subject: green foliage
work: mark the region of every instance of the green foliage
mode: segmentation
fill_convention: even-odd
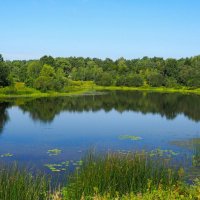
[[[35,88],[42,91],[42,92],[46,92],[50,90],[53,90],[53,79],[52,77],[44,76],[39,76],[35,81],[34,86]]]
[[[30,61],[32,62],[28,63],[27,70],[27,78],[30,79],[34,79],[38,77],[42,68],[42,65],[37,61]]]
[[[34,176],[26,170],[25,169],[21,169],[21,170],[15,165],[11,167],[7,166],[5,166],[1,164],[0,175],[0,199],[9,200],[40,200],[38,199],[45,200],[50,199],[50,186],[48,178],[41,174],[40,173],[35,176]]]
[[[46,92],[51,90],[60,91],[64,88],[65,85],[67,85],[67,79],[65,76],[64,72],[62,68],[58,68],[56,72],[55,70],[52,66],[45,64],[42,68],[38,77],[35,81],[34,79],[34,87],[39,90],[43,92]]]
[[[147,77],[147,81],[150,86],[154,87],[158,87],[163,85],[163,77],[160,73],[156,72],[151,72]]]
[[[54,78],[55,76],[55,72],[54,68],[50,65],[44,64],[41,70],[40,75],[41,76],[51,77]]]
[[[173,88],[178,86],[177,80],[175,78],[171,77],[167,77],[165,80],[165,83],[164,84],[166,87]]]
[[[0,56],[0,87],[3,86],[8,86],[10,84],[9,75],[9,69],[5,63],[4,64],[3,59],[1,55]]]
[[[87,157],[83,161],[83,166],[72,174],[69,179],[69,183],[64,191],[65,199],[81,199],[82,195],[84,195],[87,197],[92,195],[96,192],[101,195],[108,194],[108,192],[111,198],[115,197],[117,192],[119,197],[124,195],[133,193],[135,194],[140,193],[144,193],[148,191],[152,191],[158,189],[161,184],[164,189],[170,189],[179,182],[182,176],[182,171],[180,174],[178,170],[171,168],[169,163],[163,159],[158,157],[153,159],[145,152],[139,152],[137,153],[130,153],[126,154],[118,153],[111,153],[104,155],[98,155],[93,153],[89,153]]]
[[[93,196],[92,194],[88,197],[87,197],[83,194],[82,198],[80,199],[85,200],[91,200],[89,199],[98,200],[196,200],[200,199],[200,181],[196,180],[193,185],[188,185],[181,183],[175,186],[170,189],[163,189],[162,185],[157,189],[152,190],[148,191],[143,194],[140,193],[136,194],[132,193],[124,195],[120,197],[117,191],[114,198],[109,193],[102,195],[99,194],[98,189],[94,189]]]
[[[104,72],[101,76],[98,81],[95,82],[99,85],[105,86],[108,86],[112,85],[113,81],[111,74],[110,74],[106,72]]]
[[[174,59],[167,59],[164,66],[164,74],[168,77],[172,77],[176,79],[178,74],[178,72],[177,61]]]
[[[0,86],[4,87],[12,84],[16,82],[25,82],[28,87],[35,87],[43,91],[52,90],[62,92],[65,86],[69,85],[70,80],[81,81],[92,81],[98,85],[103,86],[118,86],[137,87],[146,86],[157,87],[164,86],[168,88],[176,88],[187,87],[191,89],[195,89],[200,87],[200,56],[190,57],[192,58],[172,59],[166,59],[155,57],[151,58],[147,57],[143,57],[142,59],[134,59],[128,60],[121,58],[115,61],[111,59],[107,58],[103,60],[95,58],[70,57],[66,58],[54,58],[50,56],[43,56],[40,60],[20,61],[4,61],[2,56],[0,56]],[[52,84],[49,83],[50,80]]]
[[[46,65],[44,64],[54,66],[55,62],[54,58],[52,56],[48,56],[46,55],[42,57],[41,56],[40,61],[41,65]]]
[[[144,82],[143,78],[141,76],[137,74],[133,75],[130,75],[127,77],[125,85],[128,86],[138,87],[143,86]]]

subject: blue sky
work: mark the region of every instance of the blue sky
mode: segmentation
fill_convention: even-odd
[[[179,57],[188,57],[200,54],[200,0],[0,0],[0,53],[7,59],[26,59],[39,58],[44,55],[61,56],[72,56],[95,57],[104,58],[109,57],[115,59],[119,57],[132,58],[147,56],[151,57],[156,56],[181,58]]]

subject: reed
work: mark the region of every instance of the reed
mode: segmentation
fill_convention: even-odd
[[[40,173],[35,173],[37,174],[33,176],[28,170],[19,168],[16,164],[15,164],[11,166],[3,165],[1,163],[0,170],[0,199],[5,200],[45,200],[50,199],[51,194],[50,193],[50,179],[44,175]]]
[[[65,199],[81,199],[83,195],[88,197],[96,193],[100,195],[109,194],[111,198],[117,195],[120,197],[124,195],[134,193],[134,194],[143,193],[150,191],[155,190],[162,186],[163,189],[168,189],[174,187],[181,179],[183,174],[183,170],[178,170],[171,167],[169,161],[163,158],[155,157],[154,158],[150,157],[148,153],[144,152],[130,153],[126,154],[118,153],[109,153],[105,155],[96,154],[91,152],[85,157],[82,168],[77,168],[74,173],[70,176],[68,181],[68,185],[63,191]]]

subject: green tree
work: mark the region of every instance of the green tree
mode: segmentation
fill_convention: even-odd
[[[53,79],[52,77],[44,76],[39,76],[36,80],[34,84],[34,87],[37,89],[43,91],[41,92],[46,92],[50,90],[53,90],[54,86],[53,88]]]
[[[106,86],[111,86],[113,83],[113,79],[111,75],[112,74],[107,73],[109,72],[104,72],[96,83],[99,85]]]
[[[54,78],[56,74],[54,68],[50,65],[45,64],[42,68],[40,74],[40,76],[45,76]]]
[[[177,80],[175,78],[171,77],[167,77],[165,80],[164,85],[167,87],[172,88],[177,86],[178,84],[177,85]]]
[[[71,72],[72,70],[72,66],[69,60],[65,58],[56,58],[55,61],[55,67],[58,69],[59,68],[63,69],[64,73],[68,76]]]
[[[3,59],[2,55],[0,55],[0,87],[3,86],[8,86],[10,84],[9,75],[9,69],[5,63]]]
[[[58,68],[60,69],[57,69],[55,77],[53,82],[54,86],[53,85],[54,90],[59,91],[61,91],[64,87],[64,86],[68,84],[68,80],[65,76],[65,74],[62,68]]]
[[[126,80],[126,84],[127,86],[131,86],[138,87],[143,86],[144,82],[143,78],[139,75],[137,74],[133,74],[135,75],[129,75]]]
[[[42,68],[40,72],[40,73],[39,77],[35,80],[34,85],[35,88],[40,90],[44,92],[48,91],[49,90],[53,90],[55,88],[55,84],[56,74],[54,68],[52,66],[45,64]]]
[[[52,56],[48,56],[46,55],[40,58],[41,65],[45,65],[45,64],[53,66],[55,66],[55,61],[53,57]]]
[[[27,76],[33,78],[34,79],[38,77],[42,68],[41,64],[37,61],[33,61],[29,63],[28,62],[27,71]]]
[[[164,75],[165,75],[169,77],[174,77],[176,79],[178,75],[178,71],[177,62],[175,59],[167,59],[164,66]]]
[[[128,68],[126,64],[126,60],[123,58],[119,58],[121,59],[117,60],[118,71],[119,73],[123,73],[127,72]]]
[[[160,73],[155,71],[156,72],[151,72],[147,77],[147,82],[150,86],[154,87],[158,87],[163,85],[164,79],[164,78]]]

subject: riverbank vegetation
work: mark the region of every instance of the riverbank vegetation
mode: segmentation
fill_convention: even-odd
[[[184,169],[180,166],[173,166],[168,158],[159,156],[152,157],[146,152],[127,153],[121,152],[115,153],[100,154],[90,153],[86,155],[81,166],[77,166],[66,178],[65,187],[62,188],[58,187],[51,188],[50,178],[46,175],[37,174],[37,173],[32,174],[27,170],[23,170],[15,165],[12,167],[1,165],[0,170],[0,199],[13,200],[17,199],[26,200],[79,200],[133,200],[146,199],[150,200],[157,199],[161,200],[170,199],[187,199],[196,200],[200,199],[200,183],[198,179],[194,180],[193,184],[188,185],[184,181],[185,174]]]
[[[3,200],[38,200],[49,199],[50,195],[50,179],[46,176],[39,173],[35,175],[34,176],[25,169],[21,169],[15,164],[12,166],[2,165],[1,163],[0,168],[0,199]]]
[[[161,92],[165,91],[170,92],[192,92],[200,94],[200,90],[198,89],[200,86],[200,56],[197,56],[189,58],[175,59],[151,58],[145,57],[141,59],[137,59],[127,60],[123,58],[114,61],[108,58],[104,60],[93,58],[72,57],[64,58],[54,58],[50,56],[44,56],[38,60],[34,60],[22,61],[18,60],[12,61],[4,61],[2,56],[0,54],[0,96],[38,96],[65,95],[70,92],[73,93],[79,92],[83,93],[85,89],[90,90],[94,89],[99,90],[105,89],[112,90],[120,89],[121,90],[149,90]]]

